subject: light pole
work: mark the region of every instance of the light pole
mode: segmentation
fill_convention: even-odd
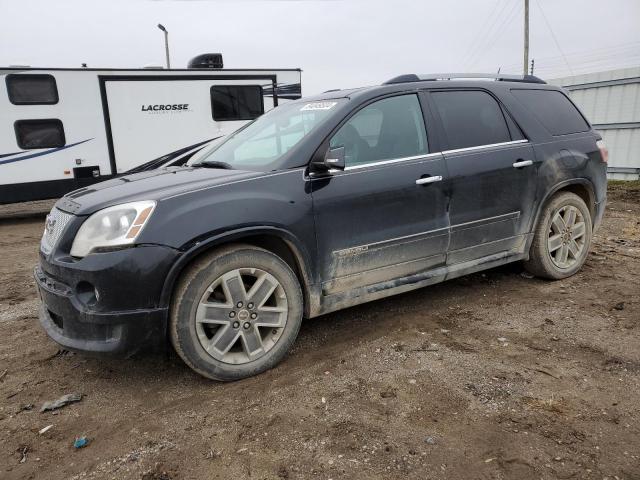
[[[527,75],[528,67],[529,69],[529,0],[524,0],[524,46],[523,69],[523,75]]]
[[[169,51],[168,36],[168,32],[166,28],[161,24],[158,24],[157,27],[164,33],[165,45],[166,57],[166,61],[167,69],[170,69],[170,58]]]

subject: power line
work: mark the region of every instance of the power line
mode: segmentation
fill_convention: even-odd
[[[539,1],[535,0],[538,7],[549,30],[556,45],[556,46],[564,59],[567,66],[572,76],[573,75],[573,71],[563,51],[549,22]]]
[[[589,69],[598,68],[602,66],[619,65],[633,66],[633,65],[638,63],[638,59],[640,59],[640,55],[632,56],[627,59],[623,59],[611,60],[612,59],[595,60],[578,64],[573,64],[573,70],[580,69]],[[538,65],[538,69],[543,70],[563,70],[563,67],[556,65]]]
[[[497,0],[493,8],[490,13],[485,19],[482,25],[478,31],[478,35],[475,36],[474,41],[468,50],[465,56],[463,63],[467,64],[467,62],[475,51],[478,46],[482,34],[487,26],[491,23],[490,20],[495,20],[493,17],[498,10],[498,8],[501,4],[502,0]]]
[[[572,63],[573,75],[611,70],[617,69],[632,68],[640,66],[640,54],[616,59],[605,58],[600,60],[592,60],[588,62],[578,63]],[[549,78],[567,76],[567,70],[565,65],[543,65],[536,56],[535,68],[537,76],[547,77]],[[518,64],[513,66],[503,66],[501,72],[508,73],[520,74],[522,65]],[[494,67],[489,67],[484,70],[490,70]]]
[[[481,29],[476,41],[472,45],[464,63],[469,66],[473,65],[472,61],[482,49],[483,45],[487,42],[487,39],[492,32],[498,21],[509,5],[509,0],[500,0],[495,4],[494,8]],[[484,26],[488,24],[488,28],[484,32]],[[497,15],[493,15],[497,12]]]
[[[600,47],[588,50],[577,51],[566,53],[564,52],[539,0],[535,0],[548,30],[560,55],[542,57],[536,56],[535,72],[558,72],[562,74],[565,67],[573,76],[578,71],[585,71],[597,69],[620,68],[628,67],[637,61],[640,56],[640,41],[627,42],[615,45]],[[499,39],[503,38],[504,29],[518,12],[522,10],[521,0],[516,0],[511,4],[506,0],[498,0],[494,5],[490,13],[485,19],[481,28],[476,36],[474,44],[468,50],[464,63],[468,71],[482,59],[487,51],[491,50]],[[516,72],[522,69],[522,62],[502,65],[502,71],[511,71]],[[495,64],[487,69],[496,69]]]
[[[487,43],[485,43],[483,47],[478,50],[476,57],[470,64],[471,67],[476,64],[480,57],[480,55],[486,51],[490,51],[493,47],[497,41],[497,40],[501,38],[501,34],[504,33],[504,27],[511,22],[514,16],[518,13],[520,5],[519,1],[512,3],[511,10],[508,10],[506,15],[497,23],[496,22],[497,27],[487,39]]]
[[[485,43],[488,35],[491,33],[496,22],[501,16],[508,5],[508,0],[499,0],[489,17],[487,17],[486,28],[481,29],[475,41],[470,49],[468,56],[465,59],[465,64],[469,65]]]
[[[567,58],[574,60],[578,59],[601,58],[606,55],[619,54],[623,55],[627,53],[632,53],[640,51],[640,45],[633,47],[611,48],[601,50],[585,51],[566,54]],[[562,63],[564,62],[563,56],[549,56],[547,57],[543,57],[546,61]]]
[[[575,56],[595,54],[595,52],[604,51],[623,49],[633,49],[640,48],[640,41],[633,41],[635,42],[630,42],[619,44],[601,47],[591,49],[587,50],[582,50],[570,52],[566,53],[568,57]],[[562,59],[562,55],[558,55],[556,56],[552,56],[540,57],[548,60],[551,59]]]
[[[604,53],[596,53],[592,54],[588,53],[584,53],[580,55],[570,55],[568,56],[571,60],[572,69],[577,65],[612,60],[622,60],[631,58],[640,55],[640,49],[635,49],[633,50],[611,50]],[[560,60],[555,58],[543,57],[537,57],[536,58],[539,65],[552,66],[558,67],[565,65],[564,60]],[[505,68],[515,68],[519,65],[515,63],[512,63],[504,65]]]
[[[573,69],[573,75],[578,75],[613,70],[637,67],[640,63],[640,56],[638,56],[635,65],[629,65],[629,63],[609,63],[574,66]],[[536,71],[538,75],[548,78],[561,77],[566,76],[566,69],[555,67],[539,67],[536,63]]]
[[[592,62],[603,61],[614,59],[621,59],[630,58],[640,54],[640,46],[636,47],[625,47],[621,49],[614,47],[606,49],[594,49],[593,51],[568,54],[567,58],[571,60],[572,69],[578,65]],[[560,65],[566,65],[562,57],[542,57],[536,56],[538,67],[547,66],[551,66],[560,67]],[[519,63],[512,63],[502,66],[506,69],[517,69]]]
[[[627,61],[617,61],[612,62],[607,60],[603,60],[599,62],[594,62],[576,65],[573,68],[573,75],[579,70],[592,72],[595,71],[602,71],[611,69],[626,68],[631,68],[640,64],[640,54],[639,56],[631,57],[631,62]],[[558,72],[567,71],[557,66],[543,66],[537,65],[537,70],[547,72],[551,71]]]
[[[567,52],[566,57],[571,63],[573,69],[579,64],[596,60],[605,60],[620,57],[632,57],[640,53],[640,41],[628,42],[585,50],[580,50],[571,52]],[[543,68],[543,63],[545,67],[553,65],[559,66],[559,64],[567,65],[562,55],[555,56],[536,56],[537,68]],[[519,63],[511,62],[502,66],[503,70],[508,71],[515,71],[522,65]]]
[[[500,37],[501,30],[503,32],[504,27],[508,24],[513,20],[515,16],[517,16],[521,9],[521,4],[518,2],[514,2],[512,10],[509,12],[508,16],[503,19],[503,21],[493,37],[490,44],[488,44],[486,50],[491,50],[494,46]]]

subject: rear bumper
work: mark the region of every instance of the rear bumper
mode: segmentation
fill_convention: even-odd
[[[593,230],[595,233],[600,226],[602,222],[605,210],[606,204],[606,194],[599,202],[595,203],[594,208]]]

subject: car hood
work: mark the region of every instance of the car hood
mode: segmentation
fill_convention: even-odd
[[[98,210],[114,205],[140,200],[154,200],[159,201],[166,197],[240,180],[248,179],[265,175],[260,172],[250,171],[185,167],[170,167],[170,168],[148,171],[116,178],[102,182],[71,192],[63,197],[56,203],[56,207],[63,211],[77,215],[88,215]]]

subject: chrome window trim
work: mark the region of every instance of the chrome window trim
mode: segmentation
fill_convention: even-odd
[[[403,157],[395,159],[383,160],[366,163],[359,165],[354,165],[345,167],[344,171],[357,170],[373,166],[384,165],[414,160],[434,158],[438,157],[444,154],[461,153],[487,149],[505,146],[529,143],[527,139],[518,140],[477,146],[446,150],[428,153],[428,154]],[[337,173],[343,170],[331,169],[328,173]]]
[[[529,143],[528,139],[522,139],[513,141],[503,142],[492,144],[482,145],[455,149],[445,150],[440,153],[444,154],[461,153],[474,151],[488,149],[496,147],[506,146],[520,144]]]
[[[373,166],[384,165],[413,160],[434,158],[440,156],[441,156],[441,152],[434,152],[425,154],[399,158],[395,159],[383,160],[370,162],[359,165],[346,166],[344,171],[356,170]],[[331,171],[341,171],[332,169]]]

